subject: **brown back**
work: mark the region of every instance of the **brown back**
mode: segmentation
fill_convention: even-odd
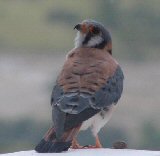
[[[64,92],[72,92],[77,91],[89,93],[93,93],[102,87],[107,81],[107,79],[113,75],[118,65],[118,64],[108,52],[104,49],[104,50],[93,48],[76,48],[71,51],[67,59],[64,64],[63,68],[58,78],[58,84],[63,88]]]

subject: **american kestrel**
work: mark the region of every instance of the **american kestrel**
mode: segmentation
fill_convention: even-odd
[[[98,137],[98,133],[100,130],[107,122],[110,118],[112,113],[115,108],[117,103],[121,96],[123,88],[123,81],[124,77],[121,68],[117,62],[112,55],[112,45],[111,36],[107,29],[100,23],[93,20],[85,20],[78,24],[74,28],[78,30],[75,40],[75,48],[68,53],[67,58],[54,86],[51,98],[52,112],[53,126],[50,128],[41,141],[35,148],[36,151],[42,153],[54,153],[59,152],[66,151],[70,148],[83,148],[83,146],[80,146],[76,140],[76,137],[80,130],[85,130],[90,127],[94,137],[95,137],[95,146],[88,146],[88,148],[101,148],[102,146]]]

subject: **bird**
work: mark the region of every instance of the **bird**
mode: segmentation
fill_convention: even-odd
[[[73,49],[68,52],[66,59],[62,68],[56,80],[52,93],[51,97],[52,115],[53,124],[35,148],[36,151],[40,153],[58,153],[66,151],[70,148],[76,149],[91,148],[102,148],[98,133],[102,127],[104,127],[109,120],[112,114],[115,109],[120,98],[122,94],[123,88],[123,83],[124,77],[123,72],[120,66],[117,61],[113,58],[112,53],[112,41],[110,32],[106,29],[104,25],[96,21],[91,19],[87,19],[75,25],[74,29],[78,32],[75,38],[75,45]],[[90,128],[93,135],[95,139],[95,145],[81,146],[78,142],[76,138],[79,132]]]

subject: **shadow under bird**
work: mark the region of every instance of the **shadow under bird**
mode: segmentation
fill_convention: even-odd
[[[111,116],[115,108],[117,103],[121,96],[123,88],[123,80],[124,78],[123,73],[119,65],[116,60],[112,56],[112,43],[111,36],[107,29],[100,23],[93,20],[85,20],[75,26],[74,29],[77,29],[77,35],[75,39],[75,48],[70,51],[67,56],[66,60],[62,69],[58,77],[51,96],[52,114],[53,124],[44,137],[40,142],[35,148],[36,151],[40,153],[56,153],[66,151],[70,148],[76,149],[83,148],[101,148],[102,146],[98,137],[98,133],[103,126],[107,123]],[[76,139],[77,134],[78,135],[79,131],[88,129],[90,127],[94,137],[95,137],[95,146],[90,146],[84,147],[79,145]]]

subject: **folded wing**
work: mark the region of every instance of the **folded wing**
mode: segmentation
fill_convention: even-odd
[[[105,51],[92,48],[79,48],[73,50],[71,54],[66,61],[60,74],[57,80],[57,82],[53,90],[51,102],[53,109],[53,121],[56,132],[57,137],[60,138],[64,132],[69,130],[80,125],[84,121],[88,119],[103,109],[106,109],[112,105],[113,103],[116,104],[120,97],[123,89],[123,73],[121,69],[117,63],[110,54]]]

